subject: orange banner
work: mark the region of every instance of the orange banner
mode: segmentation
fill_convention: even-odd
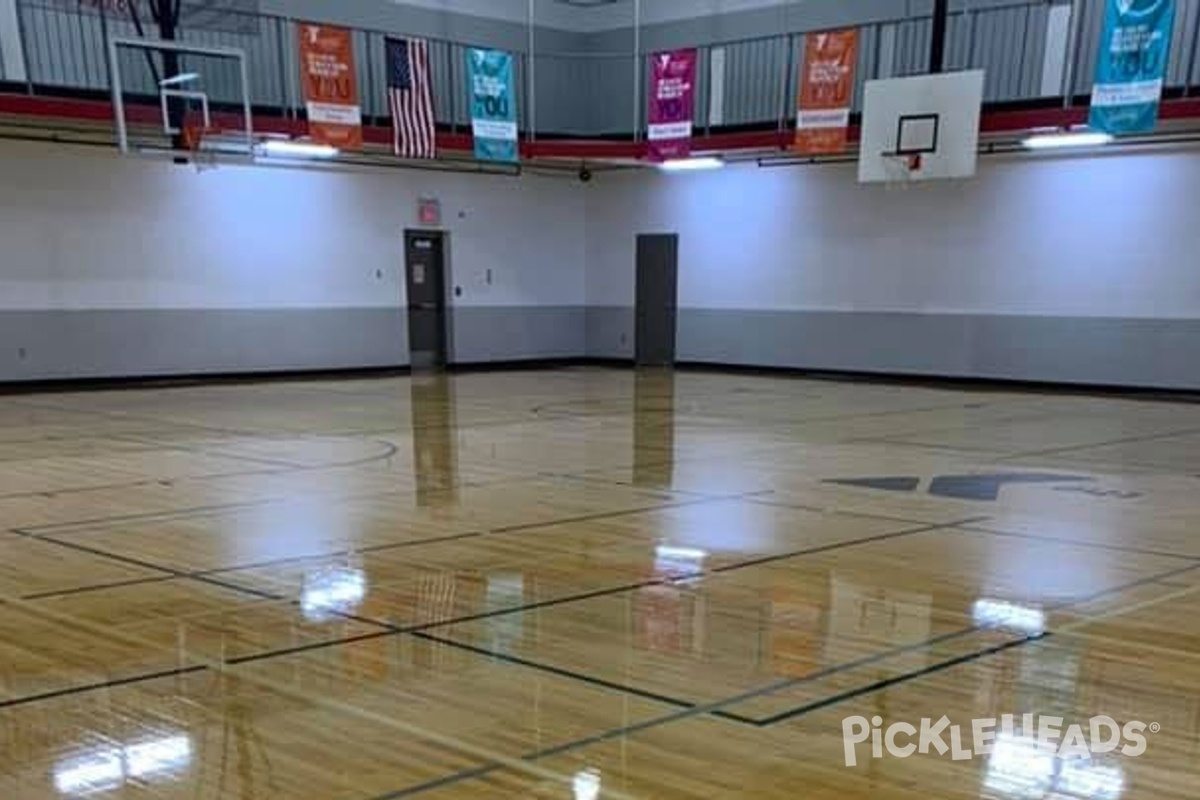
[[[301,22],[298,26],[299,36],[301,77],[311,139],[315,142],[344,150],[360,150],[363,144],[361,116],[351,31],[343,28]]]
[[[805,57],[801,70],[796,138],[793,149],[804,154],[835,154],[843,152],[846,147],[855,76],[859,37],[857,28],[806,34]]]

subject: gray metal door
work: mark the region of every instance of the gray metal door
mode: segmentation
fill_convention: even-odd
[[[640,366],[672,366],[675,361],[676,337],[677,281],[678,236],[674,234],[638,235],[636,251],[637,292],[636,297],[636,363]]]
[[[405,231],[406,255],[407,311],[411,366],[415,369],[444,367],[447,362],[445,271],[445,241],[441,232]]]

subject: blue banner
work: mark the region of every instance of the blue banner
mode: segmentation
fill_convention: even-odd
[[[1175,0],[1106,0],[1106,16],[1098,56],[1089,123],[1092,128],[1114,134],[1131,134],[1149,132],[1155,128],[1169,56],[1175,16]]]
[[[512,54],[502,51],[467,48],[466,53],[468,82],[468,90],[472,99],[472,126],[475,156],[480,160],[514,162],[519,161],[517,114],[514,86],[514,71]]]

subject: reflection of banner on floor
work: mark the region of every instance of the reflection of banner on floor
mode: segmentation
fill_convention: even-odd
[[[518,131],[516,101],[514,93],[514,71],[512,54],[503,51],[468,48],[466,52],[468,75],[468,90],[472,99],[472,124],[475,157],[480,160],[510,162],[518,161]]]
[[[1155,129],[1169,56],[1175,16],[1175,0],[1106,0],[1106,15],[1099,50],[1089,123],[1092,128],[1115,134],[1149,133]]]
[[[697,52],[694,48],[654,54],[651,58],[651,77],[649,96],[648,158],[653,161],[661,161],[686,158],[690,155],[695,101],[695,80]]]
[[[639,647],[650,651],[664,653],[681,653],[684,648],[683,616],[685,612],[680,592],[666,587],[649,587],[636,592],[633,599],[636,639]]]
[[[774,673],[782,676],[803,677],[827,665],[821,663],[821,650],[825,637],[826,610],[824,598],[814,599],[812,590],[806,586],[788,586],[778,585],[771,587],[769,594],[769,634],[771,666]]]
[[[805,58],[801,67],[797,125],[794,149],[802,154],[838,154],[846,149],[858,51],[858,29],[808,33],[805,39]]]
[[[301,78],[311,139],[315,142],[344,150],[361,150],[363,142],[361,111],[357,91],[357,77],[353,48],[352,32],[345,28],[301,22],[298,26]]]

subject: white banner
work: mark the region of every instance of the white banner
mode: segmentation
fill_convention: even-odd
[[[473,136],[481,138],[511,141],[518,141],[518,126],[516,122],[509,122],[497,120],[473,119],[472,124]]]
[[[306,104],[307,110],[307,116],[310,122],[346,125],[361,125],[361,107],[317,102],[309,102]]]
[[[1147,103],[1157,103],[1161,96],[1164,83],[1162,79],[1131,83],[1107,84],[1096,84],[1093,89],[1092,106],[1112,106],[1133,105]]]
[[[657,124],[649,125],[649,138],[653,141],[689,138],[692,136],[693,128],[693,121],[677,122]]]
[[[801,110],[798,115],[798,128],[805,129],[832,129],[848,127],[850,122],[850,108],[838,109]]]

